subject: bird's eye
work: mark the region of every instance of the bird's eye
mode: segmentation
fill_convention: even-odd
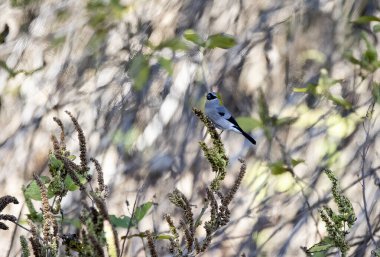
[[[207,97],[207,100],[211,100],[216,98],[216,96],[214,94],[210,93],[208,93],[206,97]]]

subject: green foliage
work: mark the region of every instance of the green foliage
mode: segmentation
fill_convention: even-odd
[[[210,35],[207,39],[205,45],[206,48],[211,49],[217,48],[228,49],[236,45],[236,41],[234,37],[230,35],[222,33],[220,33],[218,34]]]
[[[346,256],[349,247],[348,243],[345,239],[345,235],[349,233],[348,229],[352,227],[356,221],[356,217],[351,203],[348,198],[341,193],[341,190],[338,184],[338,180],[334,174],[331,170],[325,169],[324,171],[330,180],[332,184],[332,192],[334,201],[338,207],[338,213],[335,213],[329,206],[324,206],[318,210],[322,220],[325,224],[328,234],[328,236],[324,238],[318,243],[306,250],[306,253],[310,256],[325,256],[328,250],[335,247],[339,249],[342,254],[342,256]]]
[[[306,87],[302,88],[293,88],[294,93],[295,92],[302,93],[307,93],[313,95],[314,97],[318,97],[322,96],[325,97],[330,100],[335,104],[342,107],[347,110],[351,110],[353,108],[351,103],[350,102],[339,95],[335,95],[330,92],[330,88],[335,85],[341,82],[341,80],[337,79],[330,78],[326,69],[321,69],[320,74],[320,76],[317,84],[309,83]]]
[[[206,49],[212,49],[217,48],[228,49],[236,45],[236,39],[231,35],[230,35],[223,33],[214,34],[207,37],[206,41],[197,33],[193,30],[189,29],[184,32],[183,36],[186,40],[190,41],[195,44]]]
[[[291,159],[290,164],[287,164],[282,160],[277,161],[269,164],[268,166],[271,171],[272,174],[275,175],[280,175],[286,172],[290,172],[293,173],[293,168],[299,164],[304,162],[304,160],[296,159]]]
[[[374,21],[380,22],[380,18],[379,18],[375,16],[362,16],[357,19],[351,22],[358,24],[364,24]]]
[[[149,75],[150,69],[148,56],[141,54],[137,54],[136,56],[132,58],[130,66],[128,70],[128,75],[132,78],[134,82],[133,87],[136,91],[140,91],[146,83],[149,77]]]
[[[380,62],[379,55],[377,51],[376,46],[369,40],[367,34],[370,32],[366,31],[361,33],[361,40],[365,43],[366,48],[359,58],[355,57],[351,52],[346,53],[346,57],[352,64],[359,65],[361,69],[371,73],[375,72],[380,66]],[[359,24],[366,24],[372,22],[378,23],[372,27],[374,33],[378,33],[380,30],[380,18],[373,16],[362,16],[357,19],[352,23]]]
[[[120,216],[122,217],[117,217],[114,215],[110,215],[110,220],[111,224],[117,227],[127,228],[136,227],[141,220],[145,217],[153,205],[153,202],[147,202],[137,207],[132,215],[132,218],[124,215]]]

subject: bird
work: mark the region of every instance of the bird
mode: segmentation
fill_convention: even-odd
[[[241,134],[245,137],[254,145],[256,145],[256,141],[247,133],[241,128],[227,108],[221,104],[215,92],[210,92],[206,94],[205,112],[206,116],[210,119],[217,128],[223,130],[221,131],[228,130],[233,131]]]

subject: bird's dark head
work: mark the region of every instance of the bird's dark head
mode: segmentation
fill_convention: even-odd
[[[207,100],[212,100],[217,98],[217,97],[216,93],[212,92],[209,92],[206,96]]]

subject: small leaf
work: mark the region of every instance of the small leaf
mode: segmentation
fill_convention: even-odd
[[[255,118],[249,117],[239,116],[241,117],[237,117],[236,121],[244,131],[250,131],[254,129],[262,127],[262,125],[261,121]]]
[[[237,44],[235,38],[231,35],[230,35],[222,33],[218,34],[215,34],[208,37],[205,47],[209,49],[218,48],[227,49],[232,47],[236,45]]]
[[[302,159],[291,159],[291,163],[293,167],[297,166],[298,164],[303,163],[306,161]]]
[[[361,61],[354,57],[352,53],[346,53],[345,56],[351,63],[358,65],[362,65],[362,62]]]
[[[173,38],[160,43],[159,45],[155,47],[156,50],[160,50],[164,48],[169,48],[175,51],[178,50],[188,50],[189,48],[187,44],[182,40],[179,38]]]
[[[308,249],[307,250],[308,253],[314,253],[319,252],[326,251],[335,246],[334,245],[333,241],[330,238],[327,237],[323,239],[318,243],[314,245]]]
[[[76,157],[75,155],[71,155],[66,158],[71,159],[69,160],[73,161],[77,158]]]
[[[160,234],[156,236],[156,239],[159,240],[169,240],[173,238],[173,236],[166,234]]]
[[[279,118],[275,121],[275,125],[278,127],[285,125],[290,125],[296,122],[298,118],[296,117],[282,117],[284,118]]]
[[[271,117],[270,117],[268,105],[265,98],[264,92],[263,92],[261,88],[259,91],[259,99],[258,103],[259,105],[259,109],[258,111],[260,119],[263,125],[267,125],[270,124]]]
[[[131,218],[127,216],[123,215],[119,217],[117,217],[114,215],[110,215],[110,220],[111,224],[115,226],[116,227],[127,228],[132,227],[131,220]]]
[[[269,169],[270,169],[272,174],[275,175],[279,175],[289,171],[291,170],[285,165],[286,164],[282,161],[278,161],[273,163],[272,163],[268,165]]]
[[[137,207],[134,212],[133,219],[133,225],[137,225],[145,216],[148,212],[152,206],[153,204],[153,202],[147,202]]]
[[[380,22],[380,18],[379,18],[375,16],[362,16],[357,19],[351,22],[358,24],[364,24],[374,21]]]
[[[308,90],[308,88],[306,87],[302,88],[293,88],[293,92],[302,93],[306,93]]]
[[[164,57],[159,57],[158,61],[161,67],[165,69],[171,77],[173,74],[173,65],[171,60],[170,59],[162,58]]]
[[[365,51],[363,56],[365,61],[366,61],[371,64],[375,61],[377,60],[377,51],[375,49],[371,48]]]
[[[347,110],[353,109],[352,108],[352,104],[346,100],[342,98],[339,96],[330,95],[329,98],[331,100],[336,104],[343,107]]]
[[[205,42],[204,41],[199,34],[197,34],[194,30],[190,29],[188,30],[186,30],[183,35],[185,39],[190,41],[200,46],[204,46]]]

